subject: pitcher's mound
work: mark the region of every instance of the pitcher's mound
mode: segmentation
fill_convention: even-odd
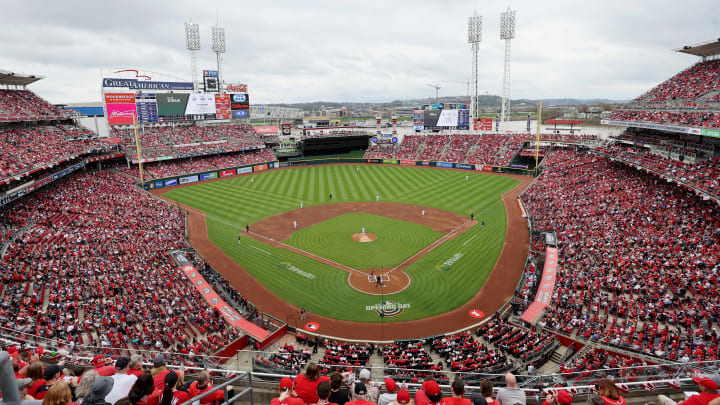
[[[377,235],[370,233],[366,233],[364,234],[360,233],[356,233],[352,235],[352,239],[357,242],[371,242],[376,240],[377,239]]]

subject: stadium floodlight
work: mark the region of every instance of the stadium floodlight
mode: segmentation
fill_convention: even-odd
[[[512,10],[508,7],[506,12],[501,13],[500,30],[500,39],[505,41],[505,57],[503,83],[503,93],[501,109],[501,116],[500,120],[503,122],[509,120],[510,96],[510,47],[511,39],[515,38],[516,18],[516,11]]]
[[[216,53],[218,76],[218,89],[222,94],[223,88],[221,63],[222,59],[221,54],[226,52],[225,31],[223,27],[219,27],[217,22],[216,25],[212,27],[212,51]]]
[[[185,23],[186,48],[190,51],[191,59],[191,74],[193,85],[196,89],[198,83],[197,72],[196,52],[200,49],[200,41],[199,24],[193,24],[190,19],[189,21]]]
[[[471,120],[477,117],[478,82],[478,62],[479,44],[482,39],[482,16],[479,16],[475,10],[474,16],[468,18],[468,41],[471,45],[472,53],[471,90],[470,110]]]

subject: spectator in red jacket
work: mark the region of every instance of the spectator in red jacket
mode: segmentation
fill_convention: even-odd
[[[280,396],[271,400],[271,405],[305,405],[305,402],[299,398],[297,398],[294,390],[293,389],[293,380],[289,377],[283,377],[280,382],[279,387],[280,392]]]
[[[166,366],[164,357],[161,353],[154,358],[153,363],[153,367],[151,370],[151,374],[153,377],[155,384],[155,389],[164,389],[165,385],[165,378],[170,371]]]
[[[329,377],[320,375],[320,370],[316,363],[310,362],[307,367],[305,373],[302,373],[295,377],[294,384],[295,391],[298,397],[303,400],[307,404],[314,404],[318,402],[317,389],[317,385],[322,381],[329,381]]]
[[[691,396],[686,400],[680,403],[682,405],[707,405],[712,401],[720,397],[718,393],[719,387],[717,383],[712,379],[707,377],[694,377],[693,382],[698,385],[700,394]],[[658,401],[660,405],[673,405],[677,404],[676,402],[664,395],[658,395]]]
[[[189,393],[192,398],[194,398],[212,389],[213,389],[208,371],[204,370],[198,374],[197,381],[191,382],[189,389]],[[224,394],[223,390],[218,390],[199,400],[200,405],[206,405],[215,404],[224,399]]]

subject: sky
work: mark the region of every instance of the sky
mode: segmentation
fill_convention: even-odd
[[[422,0],[264,1],[174,0],[78,1],[2,0],[0,23],[0,69],[47,77],[29,88],[52,103],[96,102],[101,100],[101,72],[116,69],[140,69],[190,81],[190,54],[185,48],[184,23],[191,19],[200,26],[201,48],[197,55],[198,69],[217,69],[215,54],[211,52],[211,27],[217,22],[225,28],[227,48],[222,64],[224,80],[229,83],[247,83],[252,104],[327,101],[378,102],[433,97],[436,91],[427,84],[440,84],[439,97],[465,95],[471,72],[471,49],[467,41],[467,20],[476,10],[483,19],[478,78],[479,94],[501,95],[502,90],[505,42],[499,39],[499,15],[509,7],[517,12],[516,36],[511,42],[511,98],[600,98],[629,101],[696,62],[696,57],[671,51],[680,47],[720,38],[720,0],[613,0],[599,1],[555,0],[546,1],[526,0]]]

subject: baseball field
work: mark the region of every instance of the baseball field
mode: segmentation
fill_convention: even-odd
[[[327,165],[263,172],[172,189],[162,196],[204,213],[209,240],[272,293],[295,306],[324,317],[355,322],[381,322],[377,309],[382,300],[386,313],[384,322],[410,321],[444,313],[461,306],[478,293],[496,263],[504,242],[507,228],[506,213],[501,195],[519,184],[517,179],[474,172],[393,166],[347,165]],[[373,241],[360,242],[363,227]],[[383,287],[375,286],[378,273],[383,275]]]

